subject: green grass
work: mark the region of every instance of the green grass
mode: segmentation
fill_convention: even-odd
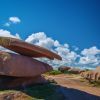
[[[57,75],[62,74],[62,72],[58,70],[53,70],[51,71],[46,73],[46,74],[51,75]]]
[[[100,81],[94,81],[92,80],[90,81],[84,78],[81,78],[80,82],[86,82],[90,85],[94,87],[100,87]]]
[[[67,70],[62,73],[66,74],[75,74],[73,72],[69,71],[68,72]]]
[[[64,71],[62,72],[58,70],[52,70],[52,71],[45,73],[48,75],[53,75],[66,74],[75,74],[73,72],[69,71]]]
[[[90,81],[89,84],[95,87],[100,87],[100,81]]]

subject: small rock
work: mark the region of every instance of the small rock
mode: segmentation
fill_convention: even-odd
[[[70,72],[74,74],[79,74],[84,71],[85,70],[83,70],[76,68],[72,68],[68,70]]]
[[[65,66],[61,66],[57,69],[62,72],[67,71],[72,68]]]

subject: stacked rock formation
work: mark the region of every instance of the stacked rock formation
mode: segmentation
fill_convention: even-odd
[[[100,82],[100,66],[99,66],[94,70],[88,71],[81,73],[81,76],[89,80],[90,81],[95,81]]]
[[[33,45],[20,40],[8,37],[0,37],[0,46],[2,46],[6,48],[15,52],[17,53],[10,53],[2,51],[0,51],[0,88],[7,88],[23,86],[30,85],[34,83],[40,83],[45,82],[45,80],[42,76],[41,74],[42,74],[51,70],[52,70],[52,67],[49,65],[45,63],[39,61],[35,59],[32,58],[35,57],[33,58],[42,57],[46,57],[50,59],[54,59],[55,58],[59,60],[61,60],[61,57],[58,55],[46,49],[39,46]]]

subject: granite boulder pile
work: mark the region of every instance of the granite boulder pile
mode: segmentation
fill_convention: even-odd
[[[85,78],[90,81],[95,81],[100,82],[100,66],[98,66],[98,68],[97,66],[95,70],[86,71],[82,73],[81,72],[81,76]]]

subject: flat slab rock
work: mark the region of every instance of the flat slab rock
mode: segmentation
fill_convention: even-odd
[[[11,53],[4,52],[0,52],[0,75],[14,76],[17,77],[33,77],[38,76],[42,74],[51,70],[52,70],[52,67],[51,66],[47,64],[34,59],[30,57],[20,55]]]
[[[57,54],[53,52],[49,51],[49,50],[39,46],[31,44],[28,43],[18,39],[7,37],[0,37],[0,45],[15,52],[20,54],[23,55],[31,57],[46,57],[50,59],[54,59],[55,58],[61,60],[62,58]]]

